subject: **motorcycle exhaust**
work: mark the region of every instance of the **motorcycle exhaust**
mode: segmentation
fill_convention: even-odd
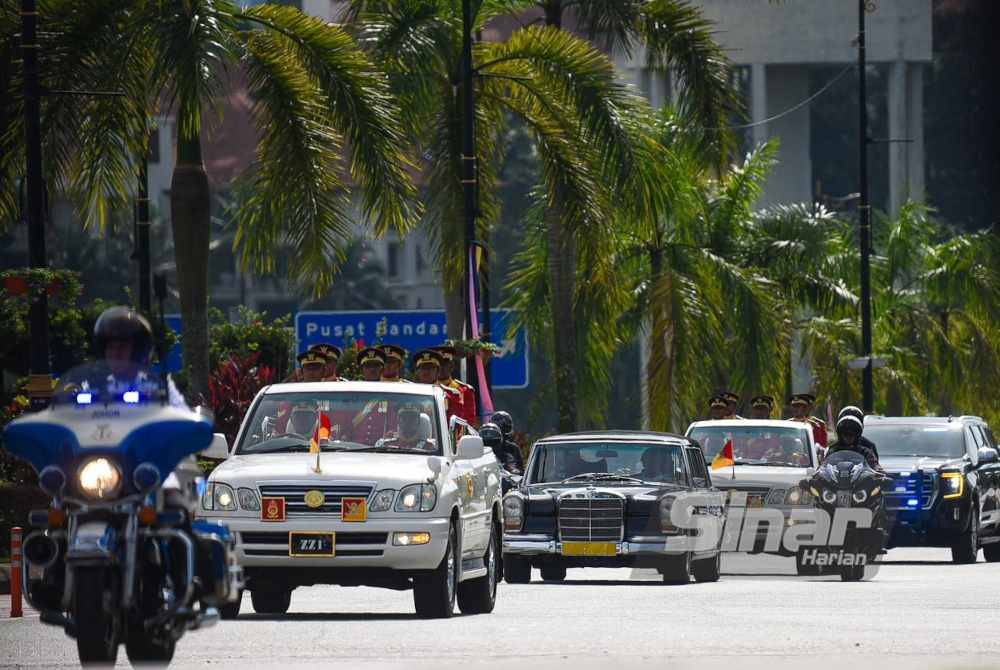
[[[59,546],[54,539],[46,535],[39,533],[30,535],[24,542],[22,549],[24,559],[29,566],[46,569],[52,566],[58,558],[60,553]]]

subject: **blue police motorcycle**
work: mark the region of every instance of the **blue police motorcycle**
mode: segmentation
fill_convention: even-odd
[[[231,606],[241,595],[242,573],[235,559],[234,544],[225,526],[194,520],[200,481],[192,455],[219,446],[208,415],[166,403],[166,387],[144,371],[129,384],[111,383],[107,368],[92,363],[65,374],[49,408],[13,421],[4,430],[3,445],[9,452],[30,462],[38,472],[40,487],[53,498],[49,508],[29,514],[31,529],[23,544],[23,579],[29,604],[40,612],[42,622],[61,626],[76,642],[81,664],[113,664],[123,642],[131,663],[169,663],[178,640],[186,631],[216,623],[220,610]]]

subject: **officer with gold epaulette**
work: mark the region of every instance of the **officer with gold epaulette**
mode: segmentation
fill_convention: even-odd
[[[763,394],[752,397],[750,402],[751,406],[750,419],[761,420],[771,419],[774,406],[774,397]]]
[[[449,422],[452,416],[458,416],[462,419],[462,394],[458,390],[444,385],[439,382],[439,371],[443,361],[442,355],[434,349],[426,349],[415,353],[412,363],[415,383],[436,385],[445,392],[446,404],[446,412]]]
[[[344,381],[338,374],[339,361],[343,351],[337,346],[327,343],[320,343],[311,346],[309,350],[318,352],[323,355],[326,359],[323,381]]]
[[[382,373],[381,381],[386,382],[397,382],[406,381],[403,377],[403,369],[405,364],[407,353],[405,349],[396,345],[386,344],[381,346],[380,349],[385,357],[385,361]]]
[[[381,381],[386,358],[380,349],[373,347],[368,347],[358,352],[357,359],[362,381],[376,382]]]
[[[439,381],[442,386],[458,390],[462,396],[462,412],[460,416],[471,425],[478,426],[479,420],[475,390],[472,386],[454,378],[454,369],[457,352],[454,347],[443,345],[433,348],[441,354],[443,361],[439,373]]]
[[[793,395],[789,402],[792,414],[791,420],[809,423],[812,427],[814,439],[818,446],[826,449],[828,445],[828,434],[825,422],[817,417],[810,415],[816,399],[814,395],[810,393],[799,393]]]

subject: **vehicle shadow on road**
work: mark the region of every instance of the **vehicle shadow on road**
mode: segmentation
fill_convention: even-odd
[[[567,580],[561,581],[533,581],[525,586],[664,586],[662,580]]]
[[[305,612],[297,613],[293,612],[281,615],[249,613],[242,614],[236,619],[244,621],[293,622],[316,621],[385,621],[414,619],[416,615],[412,613],[378,613],[336,612],[327,613],[319,612]]]

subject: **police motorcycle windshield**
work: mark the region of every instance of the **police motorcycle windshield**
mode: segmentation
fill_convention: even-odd
[[[187,409],[168,406],[164,401],[165,395],[161,379],[153,370],[136,367],[115,370],[104,361],[76,367],[60,377],[51,405],[43,411],[27,415],[9,423],[4,432],[4,448],[28,461],[39,471],[53,464],[69,474],[80,461],[102,456],[112,459],[120,470],[123,481],[122,494],[138,492],[130,479],[138,464],[152,463],[164,478],[175,469],[182,459],[208,448],[213,436],[212,417]]]
[[[855,451],[843,450],[830,454],[817,474],[832,486],[840,486],[845,487],[855,484],[867,472],[871,472],[863,455]]]

